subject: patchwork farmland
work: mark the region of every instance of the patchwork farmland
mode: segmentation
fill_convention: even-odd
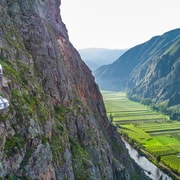
[[[126,137],[130,143],[145,152],[149,153],[154,156],[156,160],[155,164],[162,164],[162,163],[168,167],[180,177],[180,121],[173,121],[169,120],[169,117],[154,111],[153,111],[148,107],[136,102],[131,101],[127,98],[125,93],[119,92],[113,92],[103,91],[102,93],[105,104],[106,109],[109,120],[114,124],[119,127],[118,130],[122,135]]]

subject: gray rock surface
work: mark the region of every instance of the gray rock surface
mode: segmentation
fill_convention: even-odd
[[[114,179],[132,179],[136,173],[143,178],[141,171],[135,170],[126,150],[115,129],[109,124],[100,92],[89,69],[83,62],[78,53],[69,41],[67,30],[60,17],[60,0],[36,0],[32,1],[24,0],[18,0],[14,1],[6,0],[1,0],[0,5],[0,63],[3,67],[4,75],[8,81],[8,86],[1,89],[1,94],[10,100],[10,104],[9,111],[0,114],[0,177],[3,179],[7,178],[12,179],[56,179],[60,180],[105,179],[109,180]],[[112,146],[112,141],[120,147],[119,151]],[[116,139],[120,139],[118,143]]]

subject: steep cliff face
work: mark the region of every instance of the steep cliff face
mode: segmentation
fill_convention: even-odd
[[[143,176],[139,170],[130,160],[124,147],[115,130],[109,123],[107,119],[101,95],[90,71],[87,67],[81,60],[79,55],[69,41],[66,28],[61,19],[59,10],[60,0],[37,0],[33,1],[23,0],[2,0],[0,3],[0,59],[4,72],[4,87],[1,88],[1,95],[10,100],[10,106],[8,111],[0,113],[0,179],[10,178],[11,179],[70,179],[134,179],[132,177]]]

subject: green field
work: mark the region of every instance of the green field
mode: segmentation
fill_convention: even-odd
[[[110,121],[114,124],[119,127],[118,130],[122,135],[126,137],[131,144],[133,144],[138,148],[143,149],[150,153],[163,163],[173,170],[176,173],[180,175],[180,121],[170,121],[168,116],[166,116],[157,112],[153,111],[148,107],[136,102],[131,101],[127,98],[125,93],[119,92],[113,92],[103,91],[102,93],[105,104],[107,115]]]

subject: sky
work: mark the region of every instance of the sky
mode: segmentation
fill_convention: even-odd
[[[161,35],[164,33],[173,29],[180,28],[180,8],[180,0],[61,0],[61,14],[63,21],[67,27],[70,40],[76,49],[80,49],[96,47],[97,48],[126,49],[142,43],[157,35]]]

